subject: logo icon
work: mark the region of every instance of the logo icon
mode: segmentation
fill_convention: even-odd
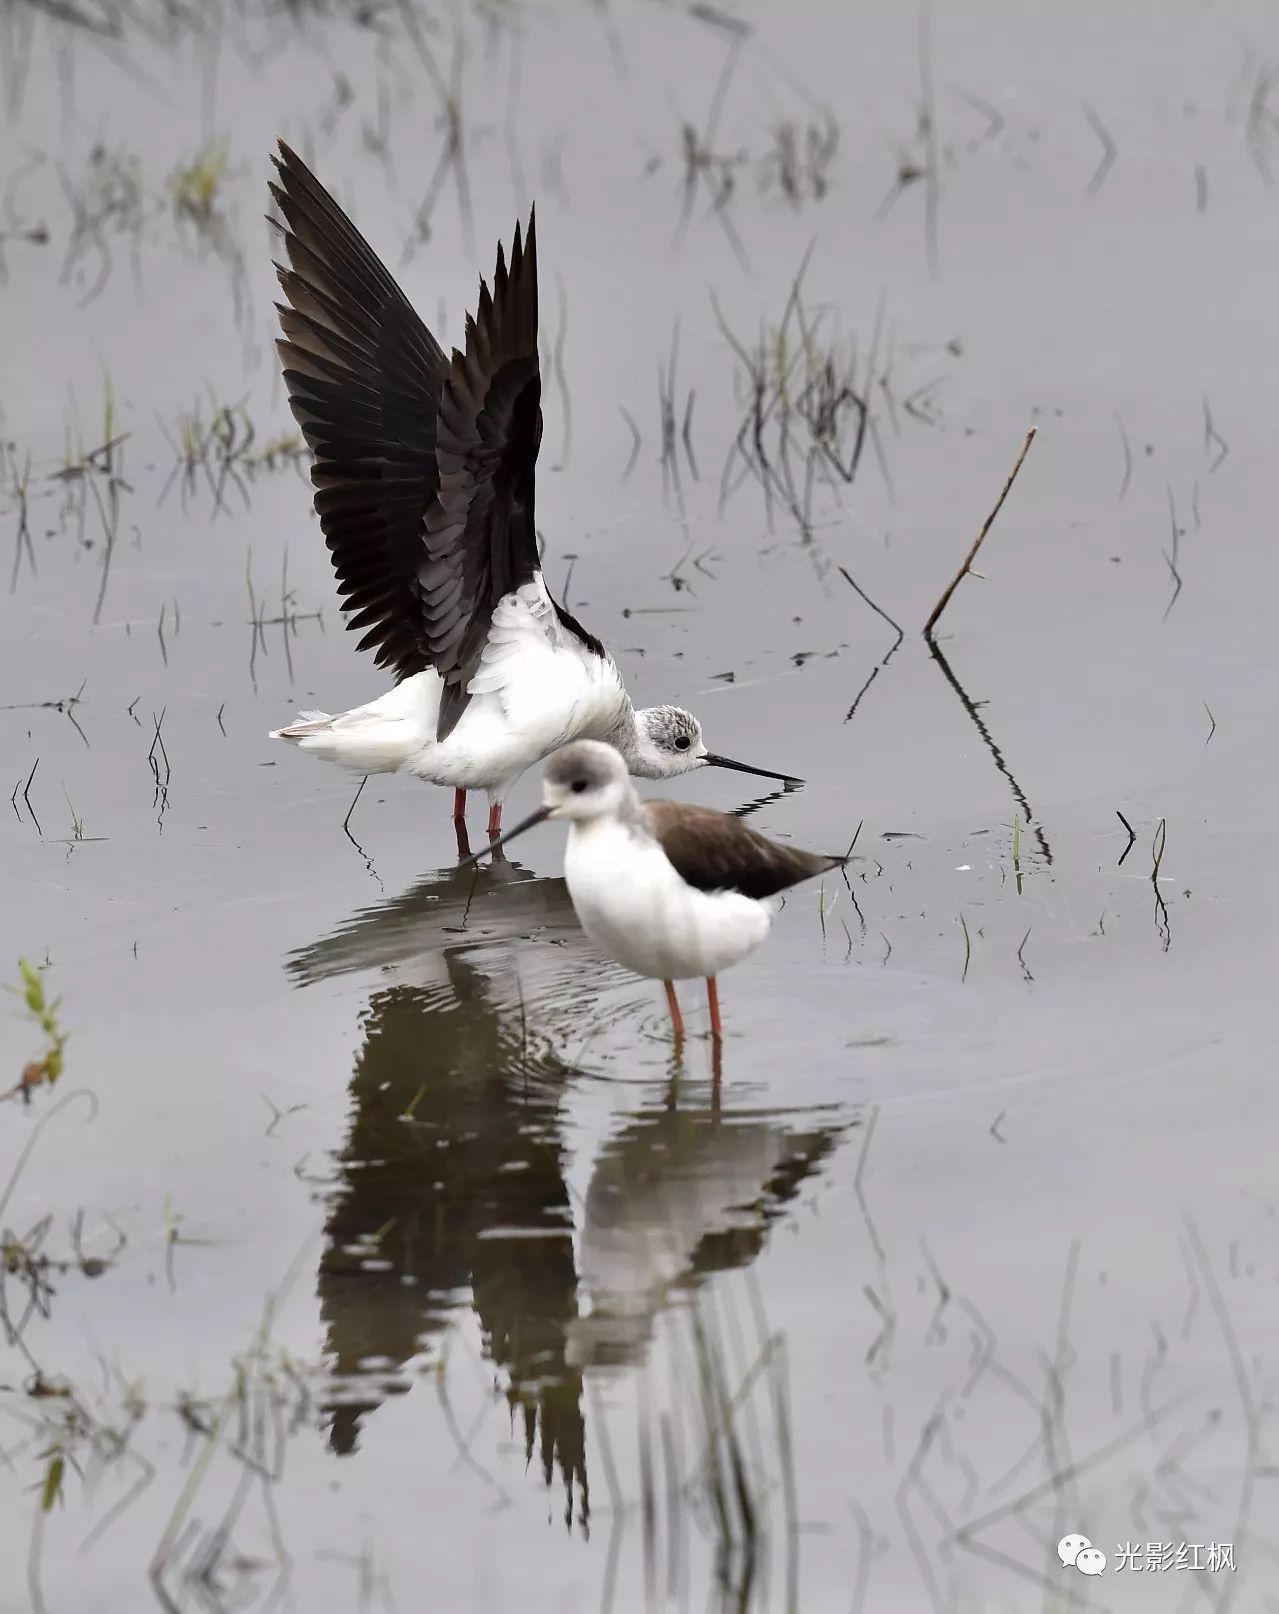
[[[1077,1532],[1064,1536],[1059,1542],[1057,1548],[1059,1559],[1063,1567],[1074,1566],[1080,1573],[1090,1576],[1100,1575],[1106,1568],[1107,1558],[1105,1553],[1092,1545],[1088,1538]]]

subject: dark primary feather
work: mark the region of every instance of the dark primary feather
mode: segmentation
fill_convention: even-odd
[[[424,670],[432,661],[418,593],[417,573],[424,556],[422,521],[438,489],[436,434],[440,395],[447,368],[445,354],[366,241],[301,159],[281,140],[272,192],[281,215],[289,268],[276,267],[287,304],[277,306],[284,339],[277,343],[292,411],[314,454],[315,505],[331,555],[349,628],[366,629],[359,648],[376,647],[377,664],[393,668],[398,680]]]
[[[535,466],[541,435],[535,218],[531,212],[526,239],[516,230],[508,269],[500,245],[492,292],[482,280],[477,314],[467,322],[465,351],[454,351],[441,398],[437,427],[438,493],[425,518],[426,554],[418,570],[428,654],[445,684],[437,733],[442,740],[456,725],[468,700],[467,687],[479,661],[495,607],[504,595],[532,580],[540,568],[534,518]]]
[[[755,899],[770,897],[806,879],[842,865],[843,857],[812,853],[777,843],[736,819],[715,810],[666,801],[648,801],[646,805],[649,825],[670,862],[689,885],[706,892],[733,891]]]
[[[500,246],[492,293],[482,280],[477,315],[467,321],[466,350],[448,358],[356,227],[299,157],[281,140],[272,193],[279,208],[290,268],[276,267],[288,305],[277,305],[284,339],[277,343],[292,410],[314,454],[315,505],[331,553],[348,626],[364,630],[359,648],[375,647],[377,664],[393,668],[398,681],[433,666],[445,681],[436,737],[446,738],[462,714],[497,602],[539,571],[534,519],[534,470],[541,434],[535,222],[532,214],[524,241],[517,227],[509,271]],[[592,652],[603,656],[603,645],[553,599],[558,622]]]

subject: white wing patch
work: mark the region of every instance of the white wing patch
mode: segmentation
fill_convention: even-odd
[[[539,573],[532,581],[504,597],[496,607],[478,667],[468,686],[471,696],[479,697],[467,711],[457,731],[470,746],[478,746],[482,726],[498,719],[494,735],[512,776],[575,737],[610,733],[629,704],[618,673],[610,658],[598,656],[562,625]]]
[[[469,694],[505,696],[514,678],[525,679],[544,655],[550,660],[565,645],[565,637],[539,572],[532,581],[503,597],[494,610],[480,663],[468,686]]]

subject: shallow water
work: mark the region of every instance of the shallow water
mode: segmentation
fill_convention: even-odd
[[[846,17],[823,5],[724,14],[648,4],[417,11],[129,12],[116,40],[21,5],[3,13],[3,505],[13,585],[0,608],[0,746],[14,803],[0,830],[2,960],[43,962],[69,1038],[61,1087],[0,1111],[0,1218],[9,1242],[0,1351],[0,1609],[684,1608],[841,1610],[1279,1608],[1279,1543],[1271,1535],[1276,1109],[1268,995],[1276,972],[1272,500],[1275,19],[1263,5],[971,6],[930,17],[882,1]],[[445,796],[398,778],[359,783],[264,738],[299,706],[356,704],[383,683],[343,632],[301,462],[262,450],[291,431],[273,361],[266,153],[281,133],[318,166],[442,338],[453,341],[494,243],[537,198],[546,376],[539,509],[549,580],[616,653],[637,697],[692,705],[714,750],[805,775],[804,791],[752,797],[714,770],[669,787],[808,847],[857,846],[850,879],[797,889],[763,951],[724,979],[723,1105],[713,1104],[703,1003],[686,992],[694,1038],[676,1066],[659,991],[594,956],[572,919],[553,828],[528,837],[513,865],[459,875]],[[854,478],[808,474],[801,331],[867,391],[870,424]],[[919,630],[993,504],[1029,426],[1039,435],[931,654]],[[785,322],[789,430],[776,397],[757,434],[739,355]],[[1235,1570],[1116,1570],[1120,1543],[1231,1543]],[[444,145],[435,72],[457,85],[465,183],[449,168],[418,240],[413,223]],[[228,159],[206,212],[179,217],[169,176],[222,137]],[[1056,1541],[1080,1530],[1113,1559],[1095,1579],[1058,1564]],[[6,1025],[7,1082],[42,1045],[16,1002]],[[206,439],[215,406],[243,404],[227,453]],[[836,449],[848,466],[857,412],[842,404]],[[683,161],[681,123],[714,160]]]

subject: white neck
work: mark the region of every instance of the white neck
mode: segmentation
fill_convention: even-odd
[[[637,722],[635,709],[624,689],[609,727],[597,737],[615,748],[627,762],[629,768],[633,762],[640,760],[644,737]]]

